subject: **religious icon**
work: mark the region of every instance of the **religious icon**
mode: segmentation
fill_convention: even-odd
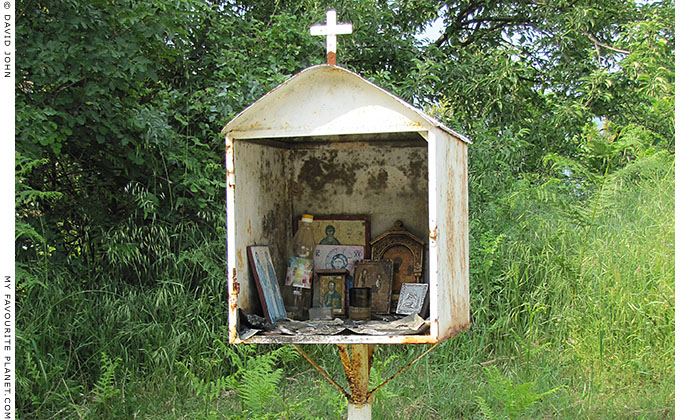
[[[423,254],[425,243],[404,228],[401,221],[396,221],[393,228],[379,236],[371,242],[372,248],[372,259],[377,260],[392,260],[394,264],[393,282],[391,295],[392,307],[397,307],[400,291],[403,284],[412,283],[417,283],[421,282]]]
[[[393,263],[389,260],[380,260],[378,261],[366,260],[355,262],[355,274],[353,282],[354,287],[371,289],[371,312],[378,314],[387,314],[390,312],[391,298],[391,290],[393,275]]]
[[[324,245],[340,245],[340,244],[339,240],[335,237],[336,229],[333,225],[330,224],[326,226],[325,231],[326,236],[322,239],[320,240],[319,244]]]
[[[316,274],[318,284],[315,288],[315,292],[313,296],[313,303],[314,307],[329,308],[333,308],[333,316],[340,316],[345,315],[345,287],[346,277],[348,274],[347,270],[319,270]]]
[[[368,257],[369,251],[369,241],[370,237],[369,226],[369,221],[367,216],[355,216],[343,215],[329,216],[315,215],[312,223],[312,227],[317,245],[327,245],[334,246],[338,245],[347,246],[362,246],[364,249],[364,257]]]
[[[365,287],[367,279],[367,269],[363,269],[360,273],[355,283],[355,287]]]
[[[406,311],[413,311],[418,305],[419,298],[414,294],[410,293],[405,295],[403,301],[402,299],[401,308]]]
[[[250,264],[252,269],[252,273],[256,283],[265,317],[272,323],[278,320],[287,318],[287,317],[275,270],[271,258],[268,246],[249,246],[248,251]]]
[[[364,258],[364,247],[360,246],[332,245],[317,245],[314,254],[314,264],[315,270],[329,270],[346,269],[352,275],[354,275],[354,266],[355,262]]]
[[[328,290],[323,299],[322,307],[327,307],[339,309],[342,308],[342,295],[335,290],[335,281],[329,279],[328,284]]]
[[[415,313],[420,313],[423,309],[428,289],[428,284],[420,283],[403,283],[401,289],[396,311],[395,313],[407,315]]]
[[[381,273],[377,273],[376,276],[376,280],[373,286],[372,287],[372,293],[375,293],[379,291],[383,283],[383,278]]]

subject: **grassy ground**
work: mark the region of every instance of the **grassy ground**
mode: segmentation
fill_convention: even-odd
[[[674,161],[663,153],[639,161],[610,175],[579,204],[560,199],[564,185],[529,185],[515,190],[475,224],[472,240],[472,329],[447,341],[378,393],[374,401],[374,419],[533,419],[665,419],[674,417],[675,297],[674,258]],[[95,289],[75,282],[66,272],[36,268],[23,268],[19,299],[18,378],[19,419],[167,419],[344,418],[347,402],[289,347],[253,346],[227,347],[222,274],[203,287],[189,287],[181,280],[166,279],[153,288],[132,289],[113,284]],[[376,385],[428,347],[424,346],[377,346],[371,384]],[[334,346],[304,346],[339,382],[345,384]]]

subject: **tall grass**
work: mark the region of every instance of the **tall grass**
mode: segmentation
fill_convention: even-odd
[[[471,245],[471,329],[449,340],[377,394],[374,404],[375,419],[517,418],[672,418],[674,397],[674,219],[674,159],[668,153],[656,153],[606,175],[592,188],[575,195],[569,179],[520,179],[490,207],[474,211]],[[18,311],[18,418],[235,418],[339,418],[346,412],[345,400],[318,377],[305,362],[274,346],[227,347],[224,260],[224,240],[182,231],[188,240],[156,266],[156,281],[147,285],[119,277],[75,278],[73,272],[46,264],[46,254],[37,254],[38,264],[21,266]],[[378,346],[372,376],[372,387],[423,351],[425,346]],[[333,346],[307,346],[307,350],[343,384],[344,380]],[[112,257],[114,274],[126,271],[128,260]],[[258,411],[252,401],[262,401]]]

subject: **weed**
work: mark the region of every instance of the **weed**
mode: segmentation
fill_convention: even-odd
[[[519,418],[524,414],[545,396],[555,392],[562,387],[557,387],[542,393],[538,393],[534,392],[535,382],[527,382],[520,384],[516,384],[508,378],[502,375],[495,366],[484,368],[484,371],[490,391],[491,399],[495,403],[491,405],[481,396],[477,396],[476,400],[481,412],[491,420],[502,419],[506,418],[511,420]]]

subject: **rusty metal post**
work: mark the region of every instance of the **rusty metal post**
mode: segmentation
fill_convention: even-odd
[[[370,391],[368,390],[370,369],[372,365],[375,348],[375,344],[351,344],[349,351],[347,346],[343,344],[336,344],[351,392],[347,393],[327,372],[311,359],[308,354],[297,345],[293,344],[297,351],[343,395],[348,399],[348,420],[371,420],[372,411],[371,404],[373,396],[376,392],[410,367],[438,346],[439,342],[429,348],[424,352],[386,380]]]
[[[354,344],[350,346],[349,356],[345,345],[337,345],[347,380],[351,391],[351,395],[348,399],[348,420],[371,420],[371,395],[368,391],[370,369],[375,345],[369,344]]]

